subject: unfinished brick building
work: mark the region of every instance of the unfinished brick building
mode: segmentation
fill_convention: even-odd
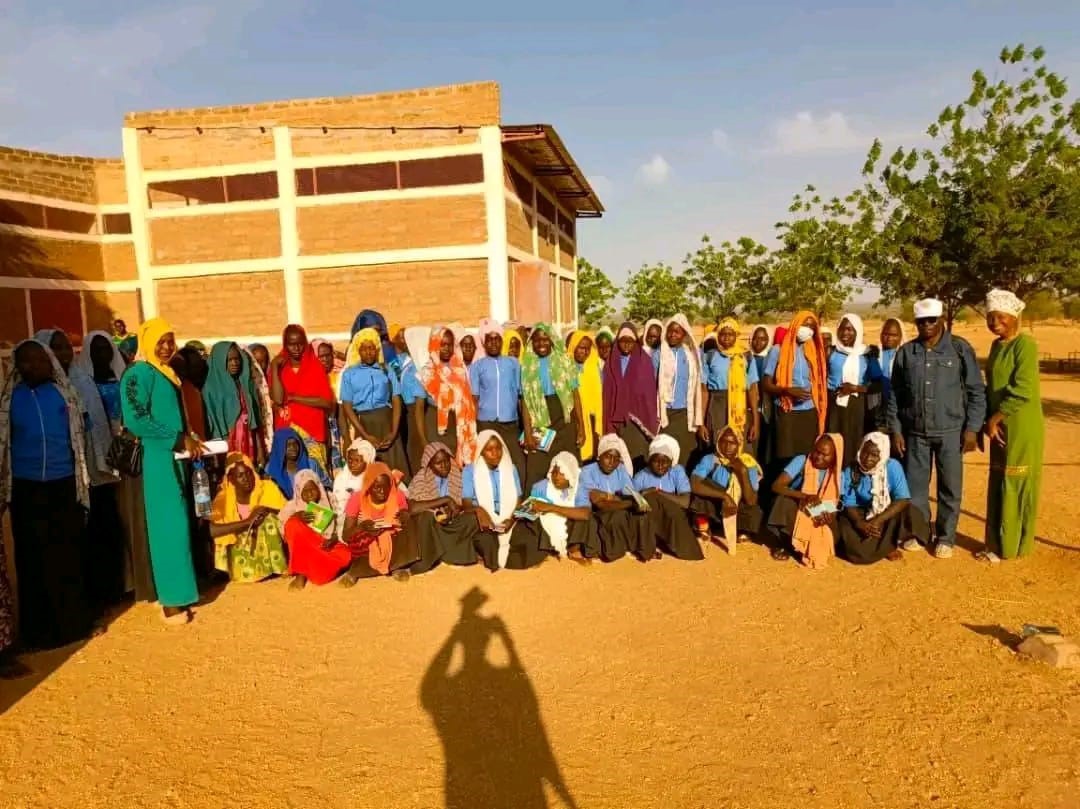
[[[549,320],[566,327],[576,321],[576,220],[602,215],[602,204],[550,125],[501,125],[498,85],[480,83],[365,96],[298,100],[251,105],[132,113],[123,122],[123,160],[90,159],[0,148],[0,343],[12,344],[38,328],[56,325],[75,335],[122,317],[130,326],[155,313],[171,319],[180,339],[276,342],[286,321],[303,323],[311,334],[342,340],[359,309],[378,308],[392,321],[427,324],[449,320],[475,323],[479,318]]]

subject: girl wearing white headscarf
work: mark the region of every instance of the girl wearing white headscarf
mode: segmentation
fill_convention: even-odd
[[[334,480],[333,489],[333,504],[339,523],[343,525],[345,508],[349,500],[355,492],[359,491],[363,482],[366,467],[375,461],[376,453],[375,446],[363,438],[355,438],[346,450],[346,466],[338,472]]]
[[[664,336],[659,349],[658,386],[658,402],[660,429],[679,441],[681,457],[688,459],[696,451],[699,434],[704,424],[705,411],[703,402],[707,396],[704,390],[701,360],[689,322],[684,314],[675,314],[665,325]]]
[[[878,360],[869,356],[863,338],[863,323],[858,315],[848,313],[841,318],[836,330],[836,341],[833,352],[828,356],[827,382],[829,394],[828,417],[828,432],[843,435],[845,451],[844,463],[847,467],[854,462],[866,428],[866,395],[870,386],[881,379],[882,373]]]
[[[337,535],[338,525],[336,515],[320,530],[315,515],[307,511],[308,504],[313,503],[325,509],[334,509],[317,472],[310,469],[301,469],[294,476],[293,496],[279,512],[279,520],[289,551],[289,573],[293,576],[289,589],[301,589],[310,581],[317,585],[325,584],[336,578],[350,566],[352,555],[347,544],[340,541]]]
[[[691,529],[689,512],[691,485],[684,466],[680,462],[680,449],[677,441],[669,435],[661,434],[651,442],[648,452],[647,465],[632,478],[635,488],[644,495],[650,506],[647,516],[649,527],[642,553],[660,556],[657,544],[676,558],[698,560],[703,558],[701,548]]]
[[[919,509],[910,508],[910,493],[901,463],[890,457],[890,442],[886,433],[874,432],[865,436],[858,449],[856,463],[844,469],[841,484],[841,497],[843,510],[838,519],[838,532],[843,556],[853,564],[870,564],[883,559],[898,560],[902,555],[898,544],[913,537],[924,543],[928,540],[928,527]]]
[[[605,561],[614,561],[630,553],[637,554],[644,562],[652,558],[655,545],[650,546],[648,538],[648,524],[645,513],[640,510],[631,491],[636,491],[632,480],[633,468],[628,449],[622,440],[612,433],[600,438],[597,450],[597,460],[582,469],[575,501],[575,506],[591,508],[600,546],[600,556]]]
[[[598,540],[592,527],[591,510],[587,507],[575,506],[580,476],[580,467],[577,459],[570,452],[560,452],[552,459],[546,478],[536,483],[529,494],[534,498],[534,510],[540,515],[537,522],[540,532],[540,548],[555,554],[560,558],[567,557],[579,562],[586,562],[598,553]]]
[[[537,536],[525,526],[516,522],[514,515],[521,497],[521,482],[507,446],[499,434],[493,430],[483,430],[477,437],[478,458],[471,464],[464,467],[462,475],[462,501],[475,515],[480,528],[476,541],[476,547],[486,567],[493,571],[501,569],[521,569],[534,566],[543,561],[544,555],[540,550]]]

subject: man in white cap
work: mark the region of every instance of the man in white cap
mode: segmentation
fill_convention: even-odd
[[[982,429],[986,410],[985,388],[974,351],[969,343],[947,331],[940,300],[929,298],[916,302],[914,311],[918,337],[898,349],[893,365],[887,409],[887,417],[894,449],[902,458],[913,502],[929,522],[929,487],[931,468],[936,469],[938,506],[935,524],[936,546],[933,554],[942,560],[953,556],[962,493],[963,454],[976,449],[978,432]],[[907,539],[901,546],[904,550],[915,551],[921,547],[916,539]]]

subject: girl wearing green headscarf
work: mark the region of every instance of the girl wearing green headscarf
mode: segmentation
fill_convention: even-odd
[[[265,444],[260,435],[263,425],[260,396],[257,389],[249,355],[234,342],[222,341],[214,345],[210,354],[208,376],[202,392],[210,439],[227,440],[230,452],[237,452],[254,459],[258,468],[265,464]]]
[[[524,437],[524,445],[527,453],[525,491],[530,490],[535,483],[546,478],[551,458],[563,450],[579,458],[579,448],[585,441],[585,432],[581,404],[578,393],[578,368],[572,357],[562,350],[552,350],[560,338],[547,323],[538,323],[534,327],[521,361]],[[544,451],[538,448],[538,437],[550,429],[555,433],[553,443]]]

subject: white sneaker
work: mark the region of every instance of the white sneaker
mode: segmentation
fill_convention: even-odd
[[[914,538],[909,538],[900,544],[901,549],[908,552],[915,552],[923,550],[922,545]]]
[[[934,553],[935,558],[940,559],[948,559],[953,557],[954,549],[952,545],[938,543],[935,548]]]

